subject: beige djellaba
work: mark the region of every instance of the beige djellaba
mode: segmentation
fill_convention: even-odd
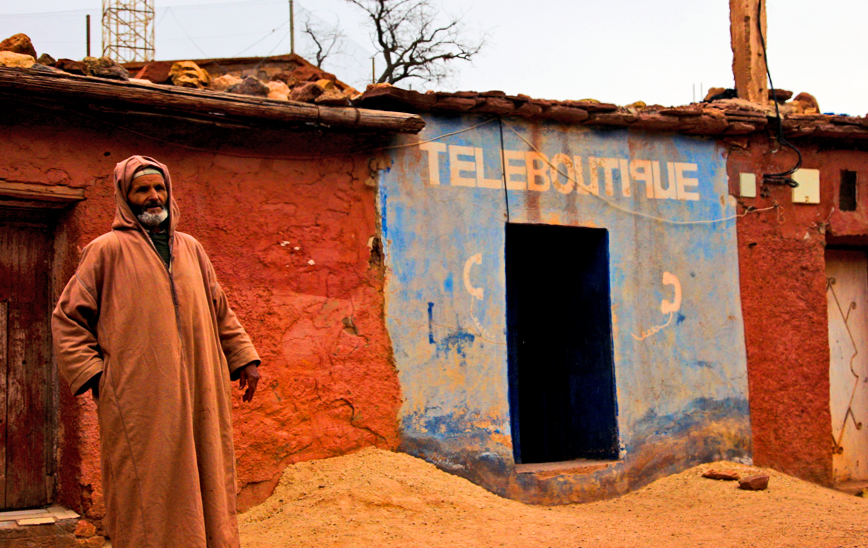
[[[135,156],[118,164],[114,174],[117,209],[111,232],[98,237],[83,250],[78,269],[63,292],[51,318],[58,369],[75,394],[83,393],[94,376],[100,373],[98,410],[107,531],[115,548],[219,548],[239,546],[236,513],[235,463],[231,422],[230,382],[246,364],[259,362],[259,355],[230,307],[202,245],[192,237],[176,230],[179,216],[167,167],[150,158]],[[144,167],[153,167],[163,172],[168,191],[171,261],[167,268],[125,199],[135,172]]]

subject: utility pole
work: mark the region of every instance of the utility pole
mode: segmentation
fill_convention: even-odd
[[[86,14],[86,56],[91,57],[91,19],[90,14]]]
[[[289,0],[289,18],[290,40],[290,53],[293,54],[295,53],[294,42],[294,4],[293,0]]]
[[[731,45],[733,53],[733,73],[738,97],[759,104],[764,105],[768,103],[768,85],[766,63],[766,49],[764,45],[767,26],[764,0],[730,0],[731,38]]]

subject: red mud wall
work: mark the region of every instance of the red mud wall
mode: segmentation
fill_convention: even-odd
[[[376,233],[375,189],[365,182],[371,175],[367,157],[336,154],[320,160],[241,158],[209,151],[218,150],[264,156],[322,155],[326,145],[310,146],[317,132],[289,133],[267,142],[262,133],[248,132],[239,146],[237,131],[193,125],[194,140],[184,138],[191,128],[171,128],[171,120],[143,129],[135,118],[104,124],[91,118],[66,115],[59,119],[37,109],[0,115],[0,180],[86,188],[87,199],[63,215],[58,223],[55,250],[55,298],[75,269],[82,246],[109,229],[114,214],[111,175],[115,163],[133,154],[151,155],[170,167],[181,214],[179,229],[196,237],[207,249],[225,291],[263,359],[262,380],[252,405],[240,403],[241,391],[233,387],[236,449],[240,509],[267,498],[287,463],[338,455],[369,445],[392,449],[398,445],[397,413],[400,393],[383,318],[382,270],[378,247],[373,255],[370,246]],[[97,521],[103,515],[96,416],[90,395],[74,399],[60,380],[58,475],[57,501]],[[171,141],[195,142],[203,151],[191,150],[124,130],[121,126]],[[341,141],[318,135],[323,143]],[[345,150],[370,148],[355,144]]]
[[[832,479],[832,439],[829,386],[829,351],[824,250],[828,242],[868,232],[868,203],[862,202],[854,212],[841,212],[838,206],[838,192],[841,170],[857,171],[858,196],[868,196],[868,153],[841,149],[842,145],[797,142],[803,156],[803,168],[820,169],[821,203],[816,205],[793,204],[790,187],[769,186],[767,197],[747,198],[738,198],[742,205],[766,208],[779,204],[779,208],[747,215],[738,220],[738,229],[741,290],[747,350],[754,461],[757,465],[771,467],[820,484],[829,484]],[[739,173],[755,173],[759,187],[763,173],[780,172],[790,168],[795,160],[795,154],[785,150],[772,155],[769,141],[763,137],[731,141],[728,169],[732,195],[739,197]]]

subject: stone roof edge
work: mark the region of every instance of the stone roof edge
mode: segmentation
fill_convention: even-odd
[[[108,104],[130,106],[132,112],[157,108],[165,115],[194,113],[202,118],[224,121],[229,117],[241,119],[259,119],[292,125],[312,124],[340,128],[389,133],[418,133],[425,125],[424,120],[413,113],[377,110],[359,107],[335,107],[288,101],[280,101],[223,92],[114,80],[70,74],[45,68],[13,68],[0,66],[0,94],[22,97],[45,97],[53,99],[73,98],[103,101]]]
[[[748,135],[774,126],[775,120],[773,112],[740,100],[693,104],[675,107],[632,105],[626,107],[591,100],[575,101],[563,101],[535,99],[525,95],[510,96],[500,91],[478,92],[418,92],[385,85],[370,86],[354,103],[361,107],[414,113],[485,114],[579,125],[630,128],[646,131],[671,132],[689,135],[712,136]],[[868,117],[861,117],[815,114],[790,114],[783,116],[783,129],[787,138],[868,139]]]

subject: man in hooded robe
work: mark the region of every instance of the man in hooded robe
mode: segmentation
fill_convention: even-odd
[[[134,156],[117,164],[114,173],[116,212],[111,231],[92,241],[82,252],[79,267],[61,295],[51,319],[55,353],[60,372],[76,395],[91,390],[97,403],[100,432],[102,478],[106,512],[104,523],[115,548],[225,548],[239,546],[235,509],[236,497],[234,449],[232,439],[230,380],[239,379],[244,401],[251,401],[257,385],[259,356],[230,307],[202,245],[192,237],[176,230],[179,216],[167,167],[151,158]]]

